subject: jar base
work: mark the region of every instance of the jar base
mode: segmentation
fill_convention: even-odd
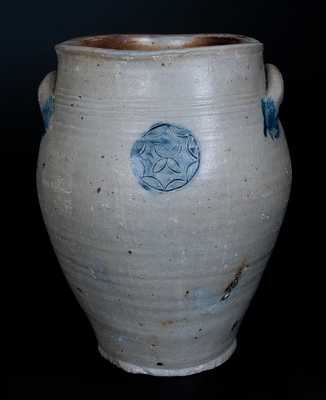
[[[113,358],[107,355],[103,349],[98,345],[98,349],[101,355],[107,360],[118,367],[128,372],[158,376],[164,376],[168,377],[179,376],[185,376],[194,374],[198,373],[215,368],[221,365],[229,359],[232,355],[236,349],[237,345],[237,340],[235,339],[227,349],[220,355],[218,357],[203,364],[191,367],[178,369],[154,368],[144,367],[133,364]]]

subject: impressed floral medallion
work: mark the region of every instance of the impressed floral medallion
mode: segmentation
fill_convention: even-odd
[[[168,123],[156,123],[147,130],[140,139],[136,141],[132,147],[130,155],[132,164],[132,170],[138,181],[143,188],[150,191],[167,192],[182,188],[190,182],[198,170],[200,162],[200,151],[198,142],[190,130]]]

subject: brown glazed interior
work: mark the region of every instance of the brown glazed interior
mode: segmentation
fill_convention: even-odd
[[[108,35],[82,39],[80,40],[79,45],[88,47],[105,49],[122,50],[131,50],[152,51],[172,49],[193,48],[211,46],[219,46],[237,44],[246,42],[239,37],[223,35],[191,35],[187,36],[169,35]]]

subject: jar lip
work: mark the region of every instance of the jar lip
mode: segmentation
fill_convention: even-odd
[[[250,37],[236,34],[202,33],[197,34],[114,34],[90,36],[80,37],[71,39],[58,44],[54,47],[58,53],[63,52],[103,56],[102,57],[126,57],[138,58],[158,56],[168,54],[179,54],[199,52],[230,52],[246,48],[262,48],[262,43],[255,39]]]

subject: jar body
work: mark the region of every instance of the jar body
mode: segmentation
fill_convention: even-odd
[[[264,134],[264,115],[262,111],[262,100],[265,95],[265,74],[261,46],[232,52],[190,52],[182,54],[162,54],[156,57],[128,58],[87,57],[78,53],[59,52],[59,63],[54,95],[54,111],[40,146],[37,176],[39,198],[43,216],[54,249],[66,278],[93,326],[102,355],[126,370],[159,375],[186,375],[219,365],[233,353],[241,320],[251,301],[272,251],[285,213],[291,185],[291,166],[286,140],[281,127],[277,138]],[[171,181],[143,185],[133,165],[132,148],[159,125],[174,129],[185,129],[196,142],[197,167],[183,186],[168,186]],[[158,173],[170,166],[168,177],[180,176],[180,161],[158,151],[160,158],[153,168]],[[168,161],[164,167],[161,158]]]

